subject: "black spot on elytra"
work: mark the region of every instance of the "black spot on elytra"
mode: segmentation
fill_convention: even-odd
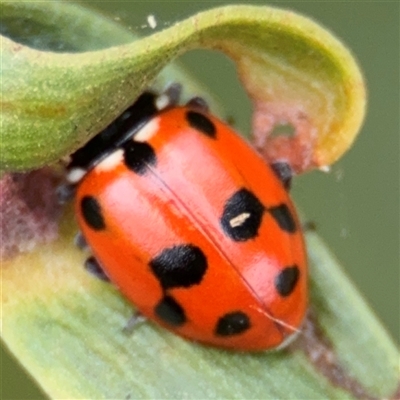
[[[272,216],[276,221],[280,227],[282,229],[287,232],[292,233],[296,231],[297,227],[293,216],[291,212],[286,204],[281,204],[278,206],[269,208],[268,210]]]
[[[236,311],[234,312],[228,313],[223,316],[218,320],[217,325],[214,333],[218,336],[229,336],[236,335],[240,334],[249,329],[251,325],[249,317],[244,313],[240,311]]]
[[[149,166],[154,166],[156,163],[156,155],[154,150],[148,143],[144,142],[139,142],[132,140],[130,140],[124,144],[124,160],[127,168],[138,174],[144,174]]]
[[[189,287],[200,283],[207,269],[207,259],[201,249],[193,245],[188,244],[186,245],[178,245],[165,249],[159,254],[151,260],[149,264],[153,272],[160,282],[164,290],[176,287]]]
[[[285,268],[276,276],[275,281],[275,286],[279,294],[284,297],[289,296],[294,290],[299,279],[300,273],[299,268],[295,265]]]
[[[86,196],[82,198],[80,206],[81,206],[81,211],[84,219],[87,225],[93,229],[97,231],[105,229],[105,224],[100,204],[95,197],[91,196]]]
[[[216,128],[213,122],[208,118],[204,115],[198,112],[190,110],[191,111],[187,111],[186,116],[187,121],[191,127],[198,130],[203,133],[212,138],[216,138]]]
[[[264,210],[264,206],[252,192],[243,188],[238,191],[228,199],[224,207],[223,214],[221,218],[221,224],[224,231],[230,238],[236,241],[245,241],[256,237],[261,223]],[[244,215],[244,217],[240,224],[235,223],[234,218]]]
[[[186,322],[186,318],[184,310],[180,304],[171,296],[164,296],[162,300],[158,303],[154,310],[156,316],[157,316],[163,321],[168,324],[176,327],[180,326]]]

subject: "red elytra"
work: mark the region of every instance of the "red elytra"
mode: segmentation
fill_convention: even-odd
[[[108,136],[101,141],[104,150],[94,155],[76,189],[75,204],[78,222],[84,237],[91,249],[99,267],[143,315],[181,336],[211,345],[238,350],[255,351],[275,348],[285,343],[301,326],[307,307],[307,264],[303,238],[296,212],[285,187],[275,172],[255,151],[251,146],[228,126],[204,110],[189,105],[185,106],[170,106],[160,111],[148,113],[144,118],[123,119],[113,128],[118,135],[107,145]]]

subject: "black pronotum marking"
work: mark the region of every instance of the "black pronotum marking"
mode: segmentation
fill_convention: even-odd
[[[292,233],[296,232],[297,227],[293,216],[291,212],[286,204],[281,204],[278,206],[272,207],[268,209],[272,216],[276,221],[280,227],[282,229],[287,232]]]
[[[191,111],[187,111],[186,116],[187,121],[191,127],[198,130],[203,133],[212,138],[216,138],[216,128],[213,122],[208,118],[204,115],[198,112],[190,110]]]
[[[218,336],[228,336],[237,335],[242,333],[249,329],[251,325],[249,317],[243,312],[239,311],[228,313],[223,316],[219,319],[214,333]]]
[[[100,204],[95,197],[91,196],[84,196],[81,201],[81,211],[87,225],[93,229],[97,231],[105,229],[105,224]]]
[[[285,268],[276,276],[275,281],[275,286],[279,294],[284,297],[289,296],[294,290],[299,279],[300,273],[299,268],[295,265]]]
[[[163,297],[163,298],[157,305],[154,310],[156,316],[157,316],[166,323],[176,327],[180,326],[186,322],[186,318],[184,310],[180,304],[176,302],[176,300],[172,297],[167,295]]]
[[[109,282],[110,280],[98,262],[95,257],[91,256],[85,261],[84,266],[87,271],[97,278],[103,281]]]
[[[154,150],[148,143],[144,142],[137,142],[133,140],[130,140],[123,146],[124,150],[124,160],[127,167],[134,172],[140,175],[144,174],[149,166],[154,166],[156,163],[156,155]]]
[[[190,244],[184,245],[177,245],[163,250],[163,251],[150,261],[150,266],[153,272],[160,282],[164,290],[176,287],[184,287],[186,288],[200,283],[207,269],[207,261],[206,257],[200,248]]]
[[[250,191],[243,188],[232,195],[228,200],[225,205],[221,219],[221,224],[224,231],[230,238],[236,241],[245,241],[254,238],[258,235],[258,231],[262,221],[262,218],[265,208],[255,195]],[[244,214],[248,214],[240,225],[232,224],[233,219]]]
[[[158,112],[154,103],[156,96],[153,92],[144,92],[135,102],[134,104],[127,109],[108,126],[94,137],[81,148],[76,151],[71,157],[71,162],[67,168],[70,169],[77,167],[82,168],[86,170],[91,168],[98,160],[103,159],[105,155],[110,153],[120,147],[120,144],[124,142],[134,134],[140,128],[142,123]]]

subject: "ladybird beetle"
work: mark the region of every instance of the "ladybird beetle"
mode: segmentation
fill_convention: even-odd
[[[137,308],[141,314],[181,336],[207,344],[236,350],[257,351],[281,347],[298,332],[307,309],[307,266],[302,231],[293,205],[288,195],[288,167],[284,164],[267,165],[251,146],[228,126],[209,113],[206,103],[200,98],[193,98],[184,106],[178,106],[179,87],[175,85],[161,95],[146,91],[126,112],[72,156],[67,177],[75,192],[75,206],[77,218],[83,237],[94,255],[86,261],[86,267],[103,279],[111,281]]]

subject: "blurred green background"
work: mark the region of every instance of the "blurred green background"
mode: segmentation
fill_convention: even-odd
[[[81,2],[144,34],[148,34],[153,31],[147,26],[147,15],[153,14],[157,21],[157,31],[198,11],[221,5],[242,3],[272,5],[293,10],[311,17],[333,32],[347,44],[359,61],[366,78],[369,95],[369,102],[366,120],[361,133],[353,149],[333,167],[331,173],[314,172],[296,179],[293,188],[293,195],[297,204],[308,220],[316,223],[319,234],[324,238],[356,285],[397,342],[400,343],[400,277],[399,226],[400,222],[399,197],[400,188],[399,135],[400,52],[399,21],[400,3],[396,2],[264,1],[132,1],[117,1],[109,2],[85,0]],[[222,55],[197,50],[182,57],[182,61],[200,79],[215,90],[226,105],[238,128],[245,132],[249,132],[250,104],[237,81],[233,65]],[[1,348],[1,399],[41,399],[45,397],[7,352]]]

